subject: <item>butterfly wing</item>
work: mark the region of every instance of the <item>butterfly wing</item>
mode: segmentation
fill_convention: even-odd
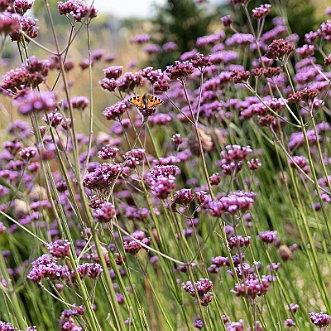
[[[144,107],[144,104],[142,96],[138,96],[140,95],[136,96],[135,96],[129,99],[128,101],[132,104],[139,108]]]
[[[163,103],[163,100],[160,99],[154,96],[150,95],[148,98],[147,108],[150,108],[155,107]]]

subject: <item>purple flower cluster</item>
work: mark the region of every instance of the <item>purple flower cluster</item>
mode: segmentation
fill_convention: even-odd
[[[52,256],[56,258],[63,259],[68,256],[69,256],[70,250],[70,242],[66,240],[62,241],[63,240],[55,240],[57,241],[48,244],[47,247],[47,248]]]
[[[123,240],[123,244],[125,252],[132,255],[136,255],[143,247],[139,242],[135,240],[130,237],[124,237]],[[151,245],[150,239],[146,237],[145,233],[142,231],[135,231],[131,236],[138,240],[143,244],[149,246]]]
[[[214,201],[209,202],[205,207],[212,216],[218,217],[224,214],[229,214],[244,213],[252,208],[252,204],[254,203],[254,199],[255,195],[253,192],[235,191],[226,196]]]
[[[170,194],[175,186],[175,181],[176,177],[180,172],[178,167],[173,165],[157,165],[152,167],[150,171],[146,176],[146,181],[150,186],[155,196],[161,199],[166,199]]]
[[[103,202],[99,204],[97,208],[94,209],[93,214],[97,222],[101,223],[105,223],[109,222],[113,219],[116,214],[115,208],[113,204],[109,202]]]
[[[86,19],[90,20],[96,17],[97,17],[97,11],[95,7],[86,5],[82,0],[69,0],[65,2],[58,2],[58,8],[60,15],[64,15],[66,16],[71,15],[74,19],[74,20],[78,22],[82,22],[82,20],[86,23],[84,20]]]
[[[239,235],[235,236],[231,236],[228,241],[228,247],[231,249],[241,247],[248,247],[250,244],[250,236],[243,237]]]
[[[92,190],[101,191],[106,189],[109,188],[113,181],[120,173],[122,167],[118,164],[111,164],[105,163],[100,165],[95,169],[95,170],[86,175],[86,176],[83,181],[84,185],[88,188]]]
[[[258,238],[259,239],[268,244],[274,243],[277,247],[279,245],[280,241],[277,235],[277,231],[264,231],[259,233]]]
[[[253,300],[257,298],[256,297],[265,295],[268,292],[270,283],[274,280],[268,276],[261,276],[261,280],[256,274],[249,274],[244,281],[244,282],[235,286],[236,289],[230,291],[233,293],[237,296],[243,296],[247,298],[249,298]]]
[[[176,205],[177,204],[185,206],[187,206],[193,201],[195,196],[192,192],[191,189],[182,189],[180,190],[175,192],[174,197],[174,198],[172,201],[172,205]]]
[[[313,312],[309,313],[310,318],[313,324],[319,328],[319,330],[326,330],[326,329],[330,323],[331,319],[331,317],[327,314],[321,312],[319,313],[311,313]]]
[[[170,80],[182,80],[186,79],[186,77],[192,74],[193,74],[194,70],[192,63],[188,61],[181,62],[176,60],[175,65],[168,66],[165,71]]]
[[[198,294],[199,302],[202,306],[208,306],[211,301],[212,301],[213,297],[212,291],[213,285],[212,281],[206,278],[202,278],[192,284],[191,280],[186,282],[187,283],[182,283],[182,286],[185,291],[189,293],[192,297],[196,297]]]
[[[262,4],[261,6],[257,7],[252,10],[253,14],[253,17],[257,19],[261,19],[264,18],[270,13],[271,5],[267,4]]]
[[[222,160],[221,161],[221,165],[223,169],[223,174],[227,175],[231,175],[234,173],[236,173],[242,169],[243,162],[248,160],[248,154],[252,152],[252,150],[250,146],[243,147],[239,145],[227,145],[225,150],[221,151]]]
[[[102,113],[102,114],[106,116],[107,120],[112,120],[121,118],[121,117],[127,110],[128,106],[126,102],[125,101],[122,101],[118,102],[113,105],[106,108],[105,109]]]
[[[19,112],[23,115],[29,115],[33,112],[54,111],[56,105],[57,93],[48,91],[43,91],[35,92],[31,90],[26,94],[17,98],[18,108]]]
[[[27,278],[31,280],[36,283],[42,282],[42,279],[57,280],[67,280],[70,276],[70,272],[68,267],[59,265],[56,258],[48,254],[44,254],[32,263],[32,270],[28,273]]]
[[[20,28],[8,34],[10,35],[12,41],[23,42],[23,40],[27,43],[29,43],[29,39],[25,38],[21,32],[22,31],[23,31],[25,35],[32,39],[36,38],[38,35],[39,27],[37,26],[38,20],[27,16],[20,16],[18,19]]]
[[[136,168],[140,163],[140,162],[144,160],[145,156],[145,149],[132,149],[132,150],[124,154],[123,157],[125,161],[125,165],[129,167],[130,168]]]

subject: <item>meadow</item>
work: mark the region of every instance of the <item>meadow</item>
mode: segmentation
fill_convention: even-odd
[[[79,0],[60,1],[54,11],[47,0],[43,1],[45,20],[30,16],[34,4],[26,0],[1,0],[0,4],[1,68],[3,74],[0,84],[1,109],[0,200],[0,331],[113,330],[220,330],[229,331],[328,330],[331,319],[331,227],[330,223],[331,161],[330,135],[331,99],[330,85],[331,47],[331,7],[326,8],[318,27],[306,32],[303,40],[289,27],[284,3],[280,1],[267,2],[250,10],[248,0],[228,0],[231,14],[219,17],[217,28],[196,40],[195,47],[179,55],[178,59],[162,68],[145,65],[148,61],[178,51],[176,43],[155,44],[147,31],[128,37],[124,50],[102,44],[103,32],[92,30],[98,19],[98,9]],[[60,31],[55,21],[65,17],[66,28]],[[5,54],[12,54],[10,60],[5,60]],[[196,1],[203,7],[205,1]]]

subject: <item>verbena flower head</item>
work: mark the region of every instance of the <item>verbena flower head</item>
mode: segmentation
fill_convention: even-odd
[[[14,31],[17,31],[20,27],[19,21],[20,15],[12,13],[7,12],[4,12],[0,13],[0,34],[6,36],[10,34],[10,33],[14,33]]]
[[[66,281],[70,276],[70,272],[66,266],[62,266],[58,264],[57,259],[48,254],[44,254],[32,263],[32,270],[28,273],[27,278],[31,280],[36,283],[40,283],[42,279],[46,278],[52,280],[62,280]]]
[[[83,329],[79,326],[77,325],[75,321],[72,317],[72,315],[74,316],[76,315],[69,311],[66,310],[62,312],[61,316],[58,321],[59,325],[61,331],[69,330],[76,331],[82,331]]]
[[[203,54],[197,53],[195,57],[195,58],[192,59],[191,62],[194,68],[198,68],[201,71],[205,71],[203,70],[207,67],[209,67],[213,64],[212,63],[210,59],[210,56],[204,56]]]
[[[174,51],[178,49],[178,45],[174,42],[170,41],[171,42],[168,42],[164,44],[163,45],[162,47],[163,51],[167,52],[172,51]]]
[[[228,247],[231,249],[241,247],[248,247],[250,244],[250,236],[243,237],[239,235],[235,236],[231,236],[228,240]]]
[[[116,156],[119,149],[115,147],[110,146],[112,145],[107,144],[106,146],[102,147],[102,148],[98,153],[98,157],[104,160],[110,159],[114,159]]]
[[[306,89],[299,91],[289,95],[288,100],[288,102],[297,104],[301,101],[306,102],[313,101],[320,93],[321,92],[317,89],[307,89],[306,87]]]
[[[186,79],[187,76],[193,73],[194,69],[192,63],[188,61],[181,62],[179,61],[175,61],[175,65],[167,66],[166,70],[165,71],[168,77],[172,80],[181,80]]]
[[[299,305],[297,304],[291,303],[288,308],[289,309],[295,314],[297,311],[299,307]]]
[[[78,109],[79,111],[83,111],[89,104],[89,99],[87,97],[83,96],[79,96],[71,98],[70,102],[71,102],[73,109]]]
[[[235,214],[239,212],[243,213],[252,208],[253,203],[255,194],[252,192],[237,191],[231,193],[227,196],[223,197],[218,200],[212,201],[207,204],[206,207],[211,215],[219,217],[223,214]]]
[[[185,291],[189,293],[192,297],[196,297],[196,293],[197,293],[199,300],[199,301],[202,306],[206,306],[211,302],[213,298],[212,294],[213,282],[206,278],[200,278],[199,281],[195,281],[193,285],[191,281],[187,281],[186,283],[182,283],[182,286]]]
[[[294,326],[297,324],[291,319],[286,319],[283,324],[285,325],[283,326],[290,327]]]
[[[298,167],[302,169],[305,173],[309,173],[310,172],[310,168],[308,164],[309,163],[308,159],[303,156],[294,156],[293,158],[288,160],[289,161],[289,165],[294,169]]]
[[[270,4],[262,4],[261,6],[257,7],[252,10],[253,13],[253,17],[257,19],[261,19],[266,17],[270,12],[271,6]]]
[[[265,276],[261,276],[261,280],[256,274],[248,274],[245,280],[244,279],[244,283],[238,284],[236,284],[235,288],[237,289],[230,291],[233,293],[237,296],[243,296],[250,299],[254,300],[256,297],[265,295],[268,291],[269,289],[270,281],[269,277]]]
[[[23,38],[23,34],[18,30],[22,30],[29,38],[33,39],[37,37],[38,33],[39,27],[37,26],[38,20],[30,17],[25,16],[21,16],[19,19],[19,29],[10,33],[9,34],[11,38],[12,41],[22,42],[24,37]],[[29,39],[26,38],[24,39],[26,43],[29,43]]]
[[[63,240],[55,240],[57,241],[48,244],[47,247],[50,253],[53,257],[62,259],[68,256],[69,256],[70,250],[70,242],[66,240],[62,241]]]
[[[145,177],[147,184],[149,184],[155,196],[161,199],[166,199],[170,194],[175,186],[175,181],[176,177],[174,177],[180,173],[179,167],[172,165],[157,165],[152,167],[149,173]]]
[[[99,83],[104,90],[108,90],[110,92],[114,92],[116,90],[117,86],[117,82],[114,78],[110,79],[106,78],[101,81],[99,81]]]
[[[104,111],[101,113],[106,116],[107,120],[113,120],[121,118],[122,114],[124,114],[128,108],[128,106],[126,102],[124,101],[119,101],[113,105],[106,108],[105,107]]]
[[[320,27],[317,31],[317,32],[319,35],[320,36],[327,41],[330,41],[331,39],[331,20],[327,20],[327,22],[323,22],[320,26]]]
[[[279,239],[277,233],[277,231],[273,231],[267,230],[269,231],[264,231],[259,233],[258,238],[259,239],[268,244],[274,243],[275,245],[279,245],[280,240]]]
[[[309,313],[310,318],[313,324],[319,328],[319,330],[323,331],[327,329],[328,325],[330,324],[331,318],[329,315],[321,312],[319,313],[311,313],[313,312]]]
[[[132,72],[125,72],[123,76],[119,77],[117,80],[117,86],[119,90],[119,91],[127,93],[133,92],[135,89],[142,85],[143,85],[143,77],[140,72],[136,72],[134,75]]]
[[[9,323],[1,321],[0,322],[0,330],[3,331],[14,331],[19,330],[15,327],[14,326],[14,325],[8,322]]]
[[[102,223],[106,223],[111,221],[114,217],[116,213],[115,209],[113,204],[109,202],[104,202],[98,206],[93,212],[93,215],[97,221],[97,222]]]
[[[194,327],[198,329],[202,329],[204,325],[203,321],[201,320],[200,316],[198,316],[194,318],[193,323]]]
[[[288,57],[295,49],[294,45],[283,39],[277,39],[279,40],[275,40],[268,46],[268,50],[266,54],[267,58],[286,60]]]
[[[3,12],[4,12],[10,9],[10,6],[12,2],[12,0],[2,0],[0,3],[0,11]]]
[[[227,322],[226,325],[226,331],[244,331],[244,322],[242,319],[237,322]]]
[[[309,57],[315,56],[314,55],[315,49],[314,45],[313,45],[306,44],[301,47],[296,49],[296,52],[301,55],[300,56],[304,58]]]
[[[150,39],[150,35],[148,34],[141,34],[137,35],[131,38],[130,41],[132,43],[140,44],[147,43]]]
[[[122,74],[123,66],[111,66],[103,70],[104,73],[106,78],[111,79],[115,79],[119,78]]]
[[[154,54],[158,54],[162,52],[162,47],[157,44],[147,44],[144,48],[143,50],[148,54],[150,55]]]
[[[224,16],[220,19],[225,27],[228,27],[232,25],[233,23],[233,19],[232,21],[231,15],[228,15]]]
[[[193,201],[195,196],[191,191],[191,189],[182,189],[180,190],[175,192],[174,197],[173,201],[172,199],[172,204],[174,205],[178,204],[180,205],[187,206]]]
[[[69,0],[65,2],[58,2],[58,8],[60,15],[64,15],[66,16],[71,15],[74,19],[75,21],[80,22],[86,18],[90,20],[96,17],[97,17],[97,11],[94,6],[90,6],[86,5],[83,1],[79,0]]]
[[[23,97],[17,98],[18,108],[19,112],[23,115],[29,115],[33,112],[54,111],[56,105],[57,93],[49,91],[41,91],[37,92],[32,90]]]
[[[100,264],[96,263],[84,263],[86,264],[79,265],[77,266],[77,270],[80,277],[81,278],[88,277],[94,279],[100,277],[103,271],[103,269]],[[74,274],[72,274],[72,278],[74,278]]]
[[[110,187],[110,186],[112,182],[116,177],[119,173],[121,169],[121,165],[117,164],[112,165],[112,164],[105,163],[103,164],[102,164],[92,172],[91,173],[87,174],[83,181],[84,186],[92,190],[98,190],[96,191],[104,190]]]
[[[145,149],[132,149],[132,150],[124,154],[123,157],[125,161],[125,164],[130,168],[134,168],[138,166],[143,159],[144,161],[145,155]]]
[[[24,15],[27,11],[27,10],[31,9],[34,2],[34,0],[15,0],[13,4],[13,6],[14,12],[19,13],[17,14]]]

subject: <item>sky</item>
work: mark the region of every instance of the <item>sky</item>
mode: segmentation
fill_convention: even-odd
[[[164,4],[167,0],[94,0],[94,4],[95,8],[101,12],[107,12],[113,15],[118,18],[135,17],[147,18],[152,8],[152,4]],[[93,0],[90,0],[85,2],[91,4]]]

